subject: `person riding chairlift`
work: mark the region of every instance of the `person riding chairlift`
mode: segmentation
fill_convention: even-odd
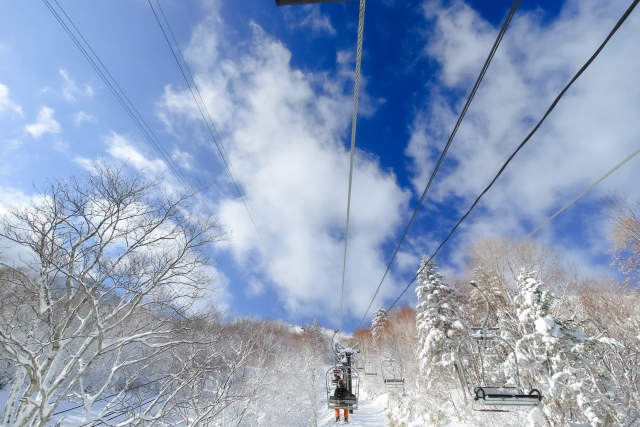
[[[346,399],[353,397],[352,393],[346,388],[344,380],[340,379],[338,383],[337,387],[334,393],[334,397],[341,400]],[[348,424],[349,411],[348,409],[344,409],[344,421]],[[336,418],[335,420],[337,423],[340,419],[340,409],[334,409]]]

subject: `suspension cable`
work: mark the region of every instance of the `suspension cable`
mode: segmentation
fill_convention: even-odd
[[[343,314],[343,306],[345,282],[349,228],[350,211],[352,187],[352,182],[355,152],[356,130],[358,107],[359,85],[360,81],[362,49],[364,32],[364,24],[366,0],[360,0],[358,31],[357,39],[356,62],[354,84],[354,97],[353,102],[352,125],[350,155],[350,164],[348,190],[346,219],[344,252],[343,261],[342,284],[341,290],[339,331],[342,330]]]
[[[457,223],[429,259],[433,259],[444,245],[454,233],[460,224],[465,220],[481,199],[490,189],[514,157],[524,146],[536,132],[574,82],[580,77],[600,53],[612,37],[626,20],[631,13],[640,1],[640,0],[634,0],[616,24],[604,41],[564,88],[556,98],[538,123],[506,161],[491,182],[478,197],[469,209]],[[424,269],[424,266],[409,283],[399,296],[389,308],[391,310],[421,273]],[[626,159],[592,186],[596,185],[638,153],[636,152]],[[554,217],[571,204],[590,190],[590,188],[573,201],[554,215]],[[534,232],[538,231],[546,223],[537,228]],[[548,223],[552,218],[547,221]]]
[[[568,208],[585,195],[609,176],[638,154],[640,153],[640,149],[638,149],[597,180],[581,193],[560,209],[556,212],[521,240],[526,240],[545,226],[561,213]]]
[[[58,13],[49,2],[49,0],[43,0],[44,3],[72,40],[117,100],[157,153],[163,160],[168,168],[189,193],[194,195],[203,208],[209,215],[214,216],[208,207],[202,200],[199,193],[189,182],[177,163],[173,160],[164,146],[112,75],[69,16],[59,3],[55,0],[56,4],[80,38],[87,45],[88,51]],[[249,271],[256,275],[248,262],[231,239],[224,239]],[[226,233],[223,227],[219,226],[222,232]],[[94,60],[89,52],[95,56]]]
[[[386,278],[395,259],[413,223],[431,185],[446,155],[451,144],[482,81],[506,31],[514,15],[519,4],[520,0],[514,0],[507,16],[478,77],[460,114],[458,119],[443,150],[419,201],[415,208],[408,224],[394,252],[383,276],[368,307],[359,324],[357,330],[362,325],[383,283]]]
[[[269,247],[255,214],[235,172],[229,156],[225,149],[217,130],[200,92],[199,88],[176,40],[170,25],[162,8],[159,0],[156,1],[171,36],[183,61],[188,74],[193,82],[193,87],[188,79],[159,18],[150,0],[147,1],[149,5],[177,64],[195,102],[206,125],[210,135],[216,146],[225,167],[231,178],[234,185],[253,224],[255,229],[280,281],[284,291],[289,295],[288,289],[278,267],[272,252]]]

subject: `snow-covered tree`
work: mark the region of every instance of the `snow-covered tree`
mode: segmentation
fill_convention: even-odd
[[[306,399],[306,404],[311,410],[311,416],[308,421],[307,425],[314,427],[318,425],[319,420],[318,405],[320,400],[319,385],[321,380],[325,374],[325,369],[330,346],[327,337],[323,334],[317,319],[314,319],[314,322],[306,327],[303,334],[296,362],[301,367],[302,381],[298,389]]]
[[[211,290],[216,278],[209,272],[208,244],[225,237],[214,219],[188,213],[188,197],[164,193],[160,179],[148,181],[141,173],[127,175],[123,167],[99,166],[82,178],[59,179],[48,183],[31,204],[12,207],[0,220],[0,237],[21,247],[24,255],[10,265],[5,262],[0,287],[0,345],[4,357],[11,360],[16,370],[2,414],[2,426],[45,426],[63,400],[75,398],[85,410],[84,423],[102,419],[115,407],[122,411],[129,426],[164,418],[173,398],[186,391],[186,385],[207,383],[207,360],[213,360],[212,345],[194,348],[191,359],[178,347],[192,343],[187,328],[178,321],[187,317],[195,302]],[[133,399],[128,390],[154,390],[156,398],[149,401]],[[90,411],[101,398],[105,409],[97,415]],[[158,370],[160,366],[174,369]],[[235,349],[249,349],[240,345]]]
[[[535,273],[523,270],[518,279],[518,293],[515,298],[521,338],[516,342],[516,350],[522,377],[528,387],[541,389],[545,397],[544,413],[550,425],[565,425],[577,421],[586,422],[595,427],[604,424],[606,414],[611,408],[603,407],[602,400],[596,377],[598,373],[593,358],[593,350],[596,342],[589,339],[581,329],[582,324],[572,319],[559,318],[552,313],[556,298],[543,283],[535,278]]]
[[[576,306],[579,310],[580,316],[590,320],[586,325],[589,335],[598,337],[599,345],[595,349],[596,353],[593,358],[598,362],[593,369],[602,371],[598,377],[599,387],[605,394],[606,399],[617,407],[609,411],[620,425],[629,426],[640,421],[640,365],[637,358],[640,353],[640,293],[636,287],[622,286],[614,282],[602,283],[595,280],[581,286]]]
[[[320,404],[324,394],[324,377],[330,358],[331,349],[329,340],[315,320],[312,325],[306,326],[303,331],[285,324],[273,322],[266,322],[266,327],[257,337],[257,352],[252,357],[250,376],[255,379],[255,394],[251,400],[234,404],[232,411],[227,411],[227,425],[276,425],[315,426],[319,424],[327,404]],[[236,414],[242,412],[241,420]]]
[[[418,303],[416,309],[416,324],[419,340],[418,353],[421,369],[428,374],[437,366],[445,366],[453,363],[452,350],[452,335],[455,329],[460,329],[461,325],[457,308],[458,304],[459,293],[453,288],[447,284],[443,276],[436,271],[437,267],[436,263],[425,256],[422,261],[417,281],[416,293],[418,298]]]
[[[375,311],[370,330],[373,338],[375,342],[379,342],[384,333],[385,330],[388,323],[388,312],[384,307],[380,307],[379,309]]]
[[[629,280],[634,281],[636,285],[640,284],[640,199],[634,203],[618,196],[614,196],[609,198],[606,208],[606,212],[611,221],[609,239],[616,245],[608,251],[612,254],[612,266],[614,266],[623,273],[628,276]]]

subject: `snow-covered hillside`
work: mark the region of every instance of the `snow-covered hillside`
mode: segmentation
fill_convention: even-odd
[[[375,398],[372,397],[363,392],[360,397],[359,404],[359,409],[350,415],[348,425],[352,426],[369,427],[382,427],[388,425],[388,407],[387,400],[388,396],[384,394]],[[326,413],[319,424],[322,427],[328,427],[345,424],[342,420],[343,417],[341,413],[341,421],[336,423],[333,411],[326,409],[326,398],[323,405],[326,411]]]

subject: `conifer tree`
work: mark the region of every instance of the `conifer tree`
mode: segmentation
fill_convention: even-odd
[[[380,307],[375,313],[374,319],[372,320],[371,329],[371,334],[375,342],[379,342],[388,323],[388,312],[384,307]]]
[[[459,294],[456,290],[447,284],[443,276],[436,271],[437,264],[425,256],[422,261],[418,279],[419,284],[416,289],[418,299],[416,321],[419,340],[418,353],[421,369],[429,374],[435,366],[447,366],[453,362],[452,351],[452,334],[455,329],[460,327],[457,305]]]
[[[549,423],[553,425],[567,425],[571,421],[588,422],[592,427],[602,425],[603,419],[602,415],[610,409],[602,407],[602,397],[597,389],[590,366],[594,365],[591,355],[596,342],[591,340],[580,329],[582,324],[571,319],[564,319],[554,316],[552,309],[556,298],[541,282],[534,277],[535,273],[522,270],[521,275],[517,278],[518,292],[515,299],[521,337],[516,344],[517,356],[524,382],[523,386],[541,388],[545,396],[545,405],[543,409]]]

